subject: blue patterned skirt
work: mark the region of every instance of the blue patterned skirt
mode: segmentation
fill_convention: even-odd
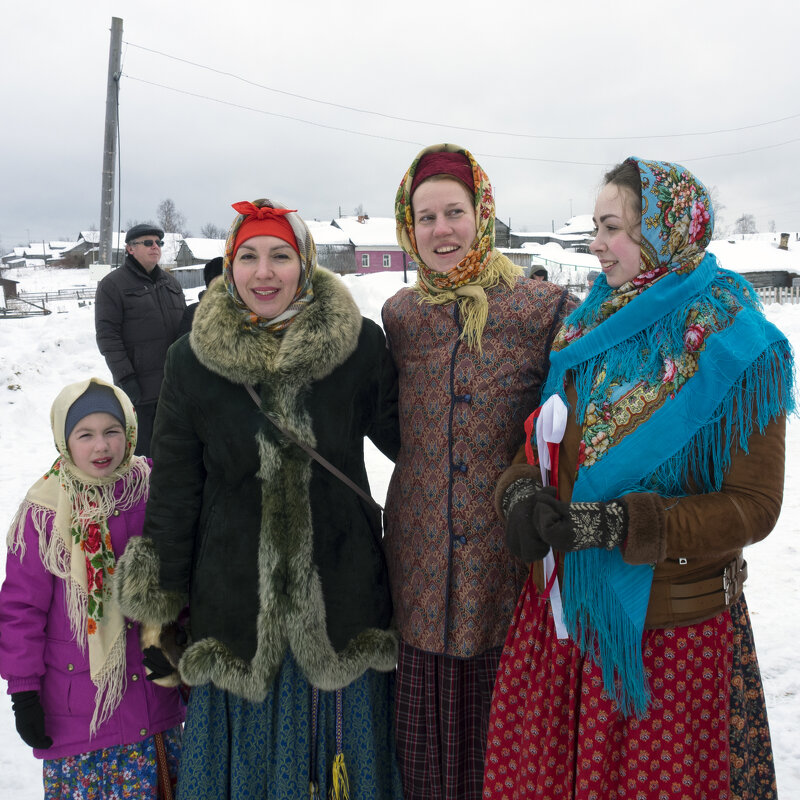
[[[158,782],[155,740],[152,736],[136,743],[97,750],[82,754],[58,759],[44,759],[43,764],[44,800],[127,800],[132,797],[141,800],[156,800],[158,793]],[[181,747],[181,728],[177,727],[163,732],[169,772],[174,784]]]
[[[327,797],[336,753],[336,692],[319,692],[315,739],[312,734],[312,688],[288,652],[264,702],[251,702],[207,684],[191,688],[178,785],[178,800],[238,798],[307,798],[312,775],[318,785],[320,797]],[[369,670],[342,691],[342,748],[351,798],[402,799],[402,789],[395,756],[393,720],[394,674]]]

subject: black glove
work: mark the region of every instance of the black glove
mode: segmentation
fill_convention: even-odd
[[[536,501],[537,494],[542,487],[539,483],[530,478],[521,478],[510,484],[503,494],[501,505],[506,519],[505,536],[507,546],[511,553],[528,563],[543,559],[550,549],[550,545],[543,541],[534,529],[532,522],[532,514]]]
[[[141,401],[142,393],[138,380],[134,374],[120,381],[119,384],[120,388],[125,392],[134,406],[138,405]]]
[[[554,488],[548,487],[537,493],[532,513],[533,527],[540,538],[559,551],[568,552],[591,548],[601,548],[610,549],[623,543],[627,536],[628,522],[627,507],[624,501],[619,499],[606,502],[583,502],[567,503],[556,499]]]
[[[147,680],[154,681],[168,677],[175,673],[175,668],[170,662],[161,648],[155,646],[151,646],[143,649],[143,664],[149,671],[147,675]]]
[[[17,731],[26,744],[37,749],[49,749],[53,743],[52,738],[45,733],[45,718],[38,691],[29,690],[11,693],[12,705],[15,716],[15,722]]]

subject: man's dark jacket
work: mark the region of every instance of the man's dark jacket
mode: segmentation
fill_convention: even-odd
[[[162,381],[167,349],[177,339],[185,305],[183,292],[177,280],[157,266],[148,274],[132,256],[128,254],[122,267],[113,271],[101,280],[97,287],[95,313],[96,341],[116,384],[121,386],[130,378],[136,378],[142,395],[134,403],[151,403],[157,401]]]

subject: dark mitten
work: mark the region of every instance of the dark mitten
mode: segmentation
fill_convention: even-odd
[[[143,649],[143,664],[147,670],[147,680],[156,681],[172,676],[175,672],[175,668],[170,662],[162,649],[156,646],[150,646]]]
[[[134,406],[138,405],[140,403],[142,395],[140,386],[138,380],[135,376],[129,376],[119,382],[119,386],[127,395]]]
[[[534,531],[532,523],[532,514],[540,484],[529,478],[522,478],[511,483],[503,494],[502,509],[506,520],[505,527],[505,537],[508,550],[527,563],[543,559],[550,548]]]
[[[627,509],[624,500],[615,500],[607,502],[583,502],[567,503],[556,499],[554,491],[549,487],[538,492],[532,515],[534,528],[539,536],[556,550],[567,552],[591,548],[601,548],[610,549],[623,543],[627,535],[628,520]]]
[[[37,749],[49,749],[53,743],[52,738],[45,733],[45,718],[38,691],[30,690],[12,693],[11,697],[17,731],[26,744]]]

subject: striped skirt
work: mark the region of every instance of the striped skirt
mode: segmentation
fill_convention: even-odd
[[[257,799],[309,798],[312,784],[324,799],[332,785],[335,758],[340,745],[351,798],[375,798],[379,800],[402,800],[400,779],[396,763],[392,719],[394,674],[369,671],[341,691],[341,711],[337,714],[337,692],[319,692],[315,704],[313,691],[289,652],[264,702],[251,702],[208,684],[192,687],[184,733],[184,747],[178,782],[178,800],[239,798]]]

